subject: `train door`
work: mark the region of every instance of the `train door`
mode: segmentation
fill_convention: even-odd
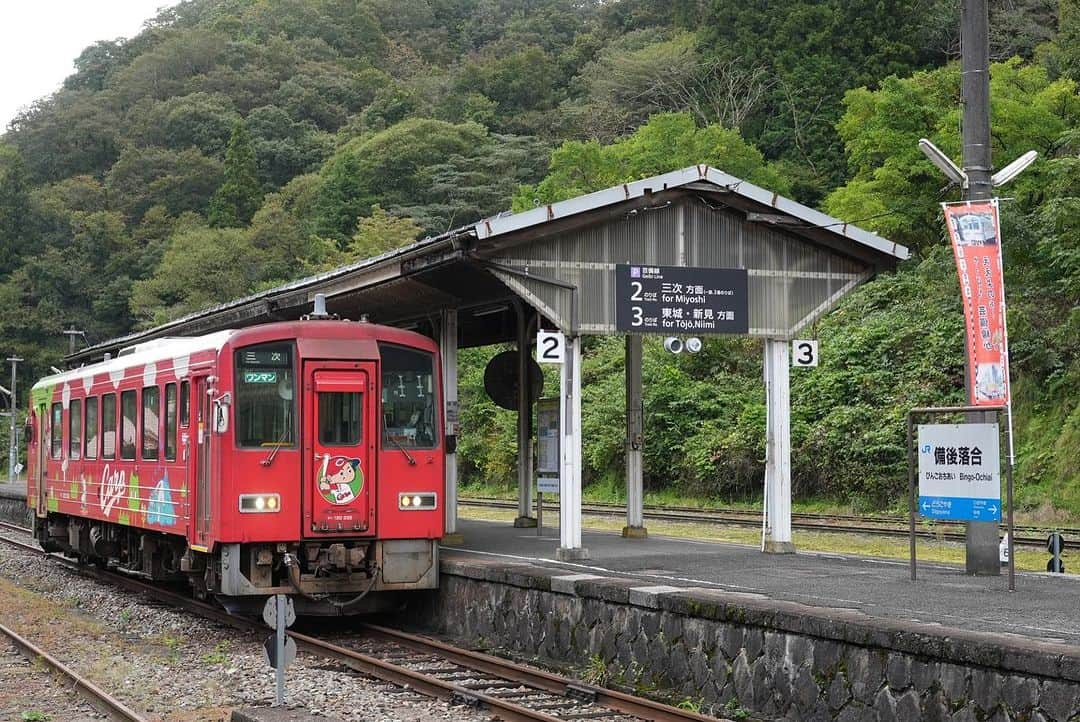
[[[376,431],[373,401],[375,365],[370,363],[305,364],[305,404],[304,502],[305,512],[304,527],[309,536],[374,533],[373,506],[375,476],[373,466]]]
[[[35,496],[35,507],[37,516],[44,517],[47,513],[46,486],[46,472],[45,468],[48,442],[47,429],[48,417],[46,404],[37,405],[35,416],[36,424],[34,431],[36,444],[33,475],[32,479],[33,487],[36,491]]]
[[[211,445],[213,436],[211,426],[211,398],[208,392],[207,377],[203,376],[194,378],[190,386],[191,390],[190,409],[193,417],[191,427],[194,434],[191,445],[192,450],[188,462],[188,478],[194,480],[194,540],[196,546],[206,548],[209,542],[212,510],[211,471],[212,465]]]

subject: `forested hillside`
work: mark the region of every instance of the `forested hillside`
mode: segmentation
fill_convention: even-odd
[[[730,2],[726,0],[425,0],[188,0],[163,11],[135,38],[101,41],[83,50],[62,89],[25,110],[0,139],[0,351],[23,356],[22,385],[61,361],[70,327],[96,342],[509,209],[522,208],[704,161],[912,247],[912,261],[861,289],[817,326],[825,365],[793,376],[793,471],[798,495],[890,504],[905,484],[901,418],[908,407],[962,399],[961,313],[950,253],[944,243],[939,202],[960,197],[916,150],[923,136],[959,158],[958,3],[952,0]],[[1077,409],[1080,324],[1080,0],[999,0],[992,11],[994,157],[998,166],[1033,147],[1041,160],[1010,187],[1002,215],[1018,427],[1020,500],[1031,508],[1047,503],[1080,514],[1080,413]],[[648,485],[705,496],[750,497],[761,492],[764,408],[759,342],[732,338],[710,340],[701,355],[675,358],[648,344],[645,369]],[[616,486],[621,478],[622,348],[620,339],[591,339],[586,349],[586,480]],[[463,355],[463,470],[469,481],[511,481],[514,421],[483,398],[481,373],[492,348]]]

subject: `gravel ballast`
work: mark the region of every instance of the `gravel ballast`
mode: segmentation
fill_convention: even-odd
[[[39,557],[29,557],[11,546],[0,544],[0,621],[153,720],[209,722],[228,719],[233,708],[269,707],[275,699],[275,676],[263,659],[262,640],[271,632],[243,633],[79,575]],[[332,662],[301,653],[286,675],[287,705],[335,720],[377,722],[477,721],[491,719],[489,715],[419,695],[415,692],[358,675]],[[0,718],[20,720],[25,713],[38,720],[86,720],[102,718],[74,692],[53,681],[48,671],[25,660],[9,642],[0,643]]]

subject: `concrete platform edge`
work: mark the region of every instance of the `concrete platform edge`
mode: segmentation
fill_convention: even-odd
[[[703,620],[758,627],[764,630],[796,634],[853,645],[933,658],[947,663],[985,667],[1080,683],[1080,647],[1002,634],[977,632],[932,624],[877,618],[849,609],[820,607],[704,588],[670,589],[651,587],[640,580],[590,574],[567,574],[566,570],[521,563],[510,564],[456,557],[442,561],[442,574],[470,579],[656,610]]]

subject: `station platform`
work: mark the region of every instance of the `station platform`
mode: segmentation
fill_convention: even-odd
[[[10,484],[5,481],[0,482],[0,498],[26,498],[26,485],[25,481],[20,481],[14,484]]]
[[[505,523],[461,519],[457,529],[465,536],[462,547],[442,547],[442,559],[485,560],[488,564],[504,562],[508,567],[525,563],[575,573],[640,580],[642,584],[717,590],[751,597],[760,601],[793,602],[826,610],[857,610],[871,619],[912,622],[1063,644],[1080,649],[1080,576],[1016,572],[1016,590],[1009,593],[1007,576],[971,577],[960,567],[921,562],[917,568],[917,581],[912,582],[907,561],[807,552],[783,555],[763,554],[756,546],[655,536],[628,541],[616,533],[585,531],[582,539],[591,559],[583,562],[562,562],[555,559],[559,541],[557,529],[545,528],[539,537],[534,529],[516,529]]]

